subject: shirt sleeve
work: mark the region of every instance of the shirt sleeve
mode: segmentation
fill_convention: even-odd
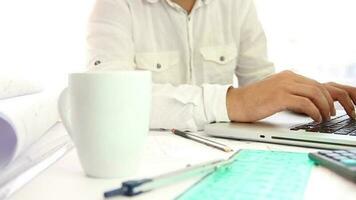
[[[192,131],[202,130],[205,124],[215,122],[229,121],[226,108],[226,93],[229,86],[206,84],[201,86],[191,85],[182,85],[174,86],[170,84],[153,84],[150,124],[150,129],[171,129],[173,128]],[[97,0],[89,22],[89,31],[87,39],[88,47],[88,67],[90,71],[117,70],[132,70],[136,68],[134,60],[134,47],[132,38],[130,12],[126,1],[122,0],[118,1],[112,0]]]
[[[273,64],[268,60],[267,51],[267,43],[265,34],[257,15],[256,8],[252,0],[246,2],[241,10],[245,12],[241,15],[242,20],[240,30],[240,48],[239,57],[235,73],[238,79],[239,86],[247,85],[258,81],[274,73],[275,69]]]
[[[173,86],[170,84],[154,84],[153,91],[152,107],[150,128],[153,129],[161,128],[166,129],[170,129],[175,128],[183,130],[196,131],[203,129],[205,124],[213,122],[224,122],[229,121],[226,109],[226,93],[229,86],[205,84],[204,86],[186,85]]]
[[[114,69],[118,67],[121,67],[125,69],[135,69],[134,58],[134,48],[132,36],[132,32],[130,13],[128,6],[125,0],[97,0],[89,20],[87,40],[87,66],[92,70],[107,70]]]

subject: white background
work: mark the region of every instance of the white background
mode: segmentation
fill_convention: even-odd
[[[85,69],[85,42],[87,23],[88,17],[93,5],[94,0],[0,0],[0,73],[8,73],[26,76],[26,78],[37,79],[41,80],[46,86],[59,83],[64,84],[65,79],[65,73]]]
[[[271,60],[275,62],[278,71],[285,69],[293,69],[303,74],[322,81],[327,81],[331,80],[356,84],[356,0],[256,0],[256,4],[269,41],[269,53]],[[12,73],[43,81],[45,85],[64,84],[66,72],[85,70],[86,61],[85,56],[85,43],[87,20],[95,0],[1,0],[0,5],[0,75]]]
[[[275,64],[278,71],[289,68],[320,81],[337,81],[356,85],[356,0],[256,0],[256,4],[259,12],[260,19],[263,23],[268,40],[270,58]]]

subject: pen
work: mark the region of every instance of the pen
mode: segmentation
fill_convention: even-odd
[[[172,129],[171,132],[179,136],[195,141],[206,145],[212,147],[226,152],[230,152],[234,150],[223,144],[207,139],[208,138],[201,137],[197,135],[185,132],[180,131],[175,129]]]
[[[234,162],[235,158],[238,153],[238,150],[226,160],[222,159],[207,162],[192,166],[179,170],[151,178],[136,180],[132,180],[123,182],[120,188],[105,192],[104,195],[105,198],[109,198],[121,195],[122,196],[134,196],[146,192],[165,186],[181,181],[194,176],[205,174],[209,174],[213,172]]]

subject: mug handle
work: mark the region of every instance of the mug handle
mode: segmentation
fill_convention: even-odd
[[[58,111],[63,124],[70,136],[72,135],[71,124],[69,119],[70,115],[70,109],[68,92],[68,88],[65,88],[61,93],[59,97],[58,104]]]

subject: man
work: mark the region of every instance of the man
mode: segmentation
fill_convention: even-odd
[[[89,54],[89,69],[96,70],[143,69],[152,71],[154,84],[152,112],[151,117],[151,128],[176,128],[193,131],[202,129],[204,124],[216,121],[254,122],[284,110],[289,110],[308,115],[316,121],[328,120],[331,116],[335,115],[334,101],[339,101],[351,118],[355,118],[356,88],[333,83],[322,84],[310,79],[289,71],[274,74],[273,64],[268,61],[265,35],[259,22],[253,0],[97,0],[94,10],[90,19],[88,40]],[[238,77],[239,88],[231,87],[234,73]]]

